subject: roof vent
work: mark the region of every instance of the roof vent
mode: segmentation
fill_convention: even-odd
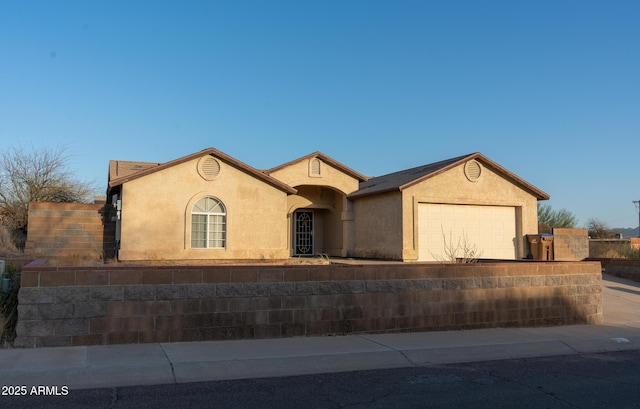
[[[469,181],[475,182],[480,178],[482,171],[481,165],[477,162],[477,161],[473,160],[466,163],[465,162],[464,171],[465,175]]]
[[[312,177],[320,177],[321,175],[321,163],[320,159],[316,158],[312,158],[309,163],[309,176]]]
[[[216,178],[219,174],[221,169],[220,164],[216,159],[211,156],[206,156],[201,159],[198,163],[198,172],[200,176],[207,180],[212,180]]]

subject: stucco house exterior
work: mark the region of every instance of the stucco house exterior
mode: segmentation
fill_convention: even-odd
[[[425,261],[441,260],[446,258],[447,248],[463,247],[465,243],[477,250],[476,254],[483,258],[502,259],[519,259],[527,256],[525,235],[538,233],[537,216],[537,200],[549,200],[548,195],[479,153],[474,153],[370,179],[360,184],[359,189],[348,196],[357,215],[354,256]]]
[[[213,148],[209,148],[166,163],[110,161],[107,200],[116,207],[116,238],[117,258],[122,261],[165,260],[278,260],[321,253],[333,257],[355,257],[410,261],[429,261],[441,259],[447,244],[463,239],[478,248],[482,258],[517,259],[526,257],[526,234],[537,234],[537,200],[548,200],[548,195],[479,153],[466,155],[377,177],[367,177],[321,153],[316,152],[268,170],[259,170]]]

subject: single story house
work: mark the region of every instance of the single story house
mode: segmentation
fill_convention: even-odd
[[[547,194],[479,153],[474,153],[377,177],[367,177],[321,153],[316,152],[268,170],[258,170],[214,148],[209,148],[166,163],[110,161],[107,200],[116,207],[116,238],[117,258],[122,261],[165,260],[276,260],[320,254],[336,257],[372,258],[409,261],[443,261],[455,247],[472,247],[481,258],[518,259],[527,257],[526,234],[538,234],[537,201],[550,198]]]

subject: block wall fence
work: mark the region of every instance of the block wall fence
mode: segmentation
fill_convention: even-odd
[[[607,258],[603,258],[598,260],[600,261],[604,272],[619,277],[635,281],[640,283],[640,259],[629,259]]]
[[[602,300],[601,267],[599,262],[526,262],[441,265],[437,264],[298,265],[278,266],[150,266],[48,267],[42,259],[23,266],[19,299],[16,347],[35,347],[264,338],[345,334],[448,330],[477,328],[602,323]]]
[[[624,260],[624,255],[630,253],[631,251],[640,249],[640,238],[636,237],[624,239],[589,239],[589,259],[616,260]]]
[[[116,215],[113,206],[102,204],[61,203],[39,202],[30,202],[28,216],[28,234],[24,253],[35,258],[42,257],[91,261],[100,261],[115,257],[115,223],[111,222],[111,218]]]
[[[583,260],[589,257],[589,241],[588,232],[586,229],[564,228],[553,228],[553,234],[554,238],[553,247],[554,260],[561,261],[578,261]]]

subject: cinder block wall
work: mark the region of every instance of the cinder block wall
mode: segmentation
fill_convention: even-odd
[[[628,253],[631,248],[630,239],[589,239],[589,258],[595,258],[602,259],[615,257],[616,258],[621,257],[621,254]]]
[[[525,262],[454,265],[422,264],[272,266],[127,267],[113,266],[63,268],[46,266],[40,260],[23,267],[18,312],[16,347],[33,347],[263,338],[320,335],[420,331],[500,327],[576,324],[597,324],[602,322],[602,301],[600,262]]]
[[[640,259],[631,259],[609,258],[603,258],[598,260],[601,262],[604,272],[619,277],[635,281],[640,282]]]
[[[553,233],[554,239],[553,243],[554,259],[562,261],[576,261],[583,260],[589,257],[589,244],[588,229],[553,228]]]
[[[115,257],[115,223],[111,223],[111,206],[102,204],[58,203],[41,202],[29,202],[27,241],[25,247],[25,253],[36,258],[43,257],[61,259],[75,258],[81,260],[100,260]]]

